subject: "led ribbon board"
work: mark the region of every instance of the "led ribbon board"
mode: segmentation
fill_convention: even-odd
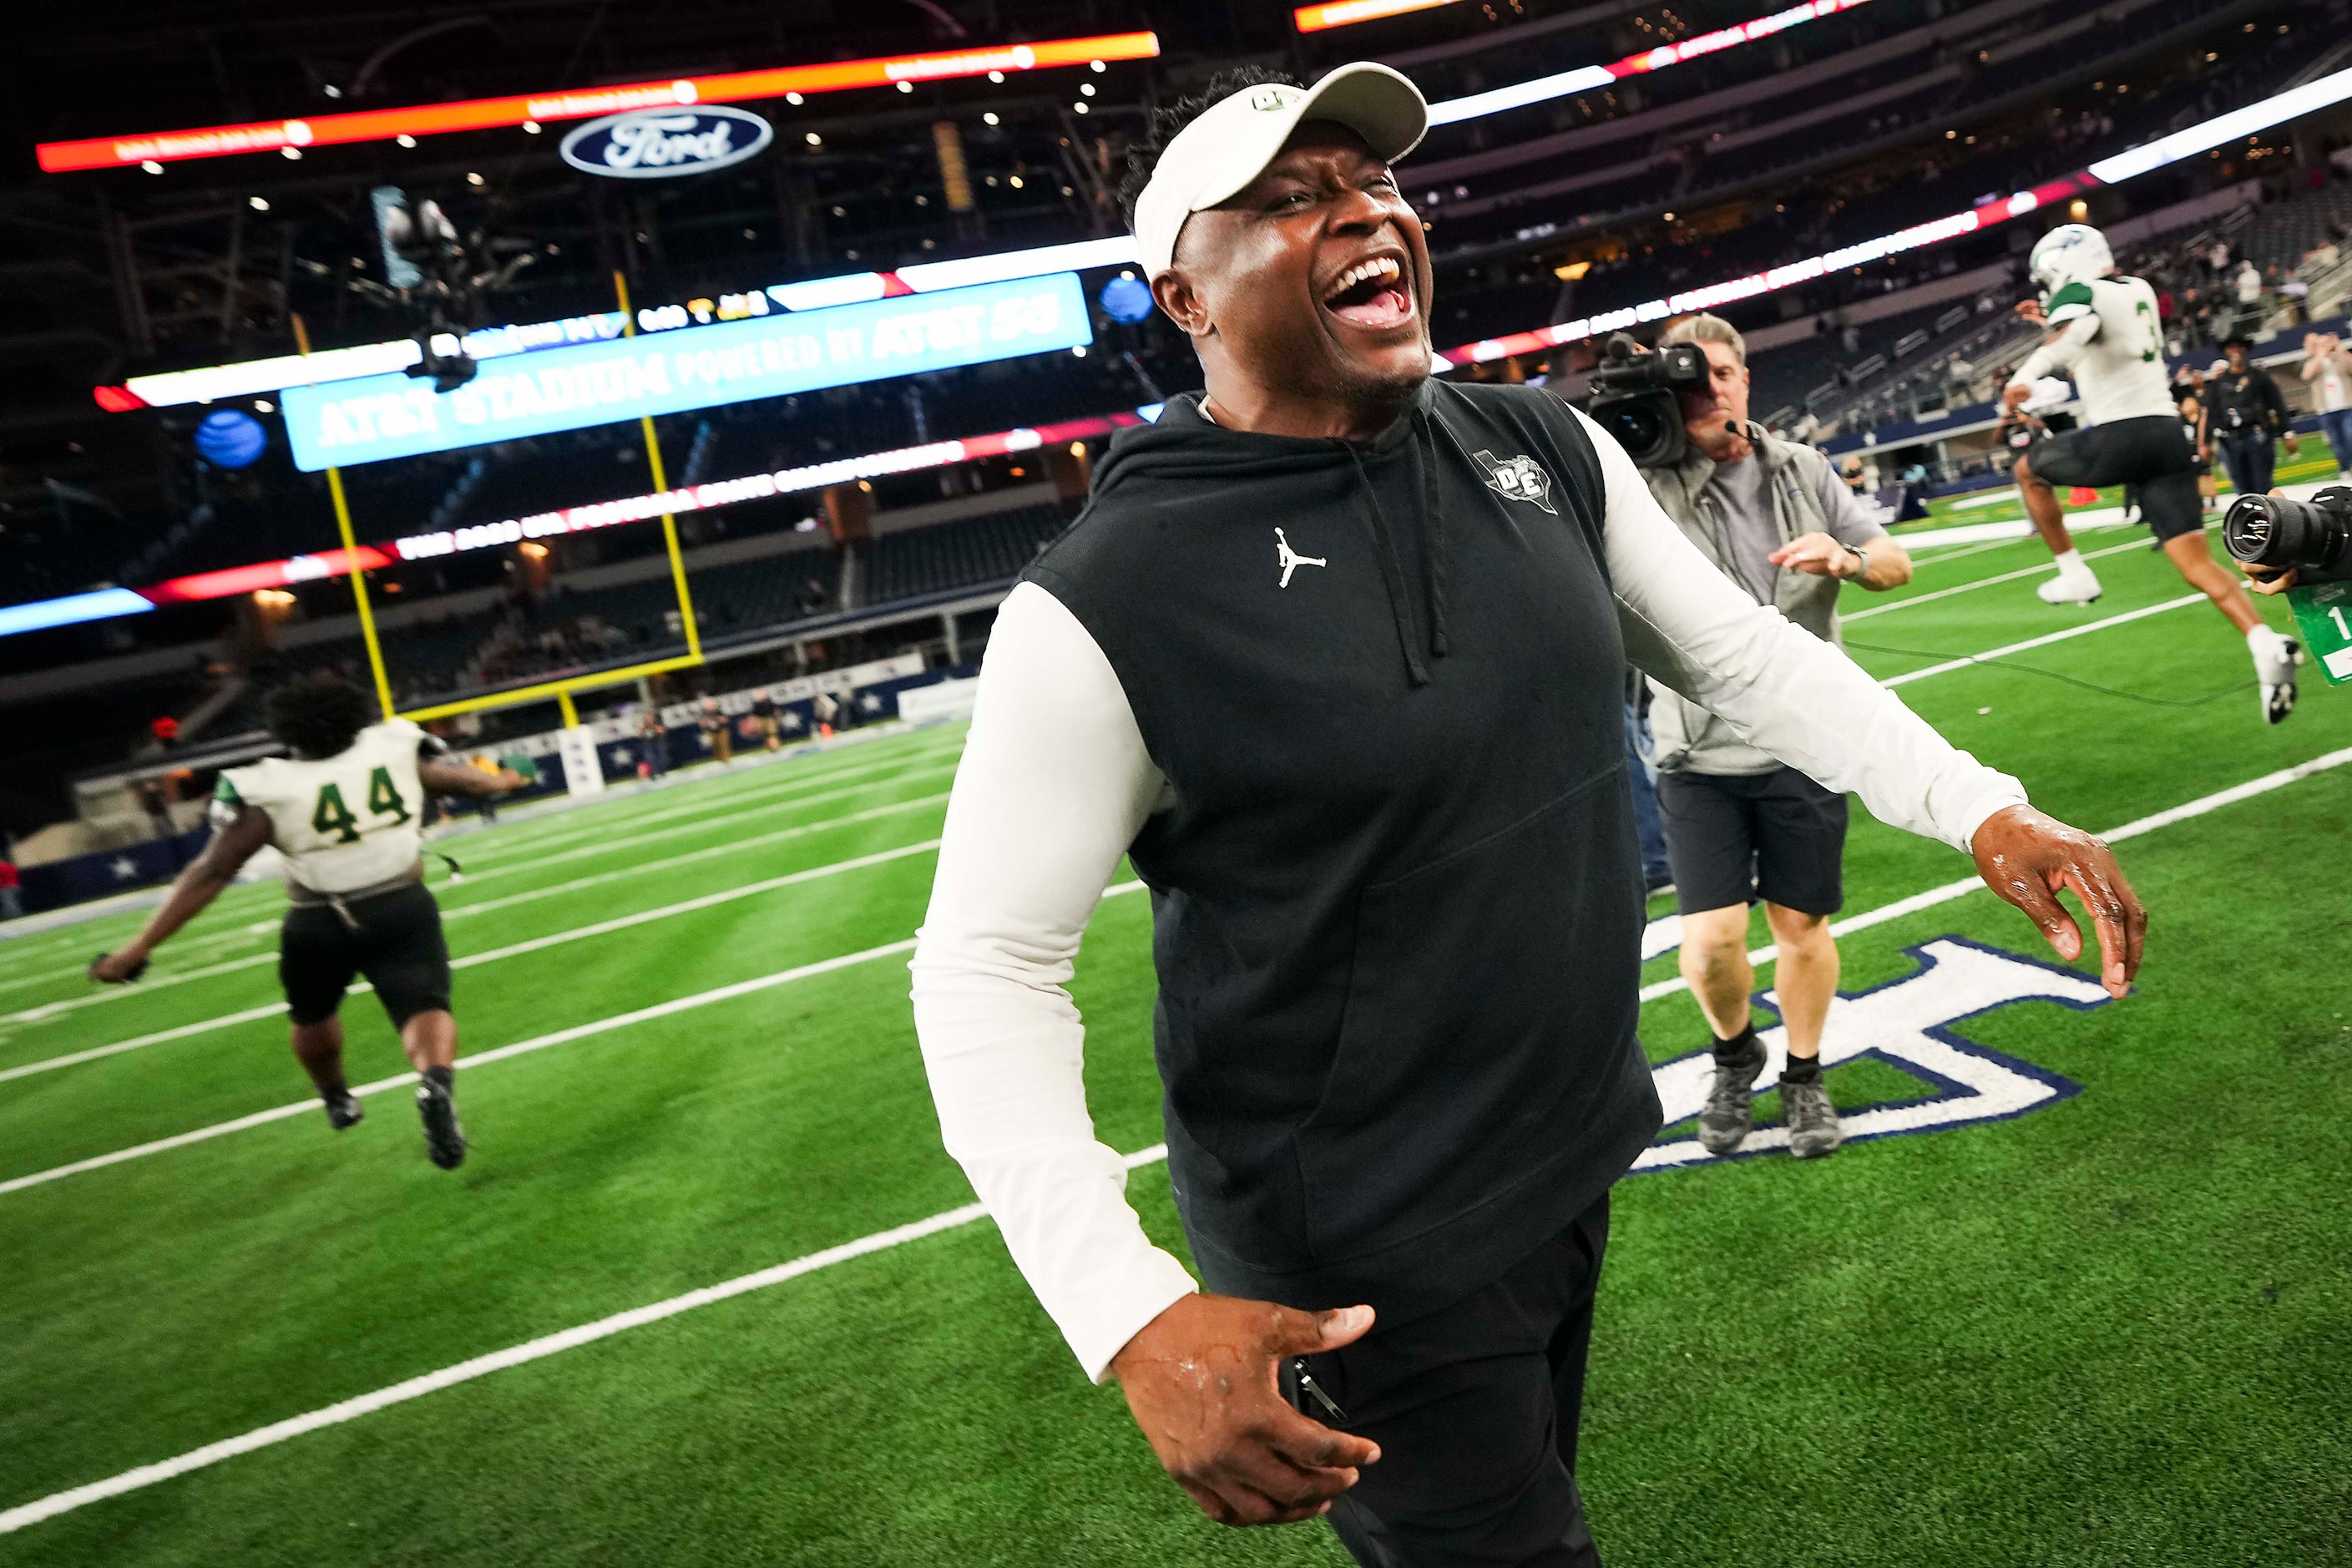
[[[777,98],[1083,64],[1153,58],[1160,52],[1156,35],[1149,31],[703,76],[599,88],[39,144],[36,150],[41,170],[56,173],[347,143],[586,119],[634,110]]]
[[[1809,0],[1804,4],[1755,20],[1636,53],[1612,64],[1590,66],[1430,105],[1429,123],[1433,128],[1607,86],[1624,78],[1647,73],[1772,35],[1786,28],[1857,7],[1868,0]]]
[[[1294,8],[1294,26],[1302,34],[1327,30],[1454,4],[1455,0],[1331,0],[1328,2]]]
[[[470,383],[446,395],[404,374],[383,374],[284,391],[285,421],[296,466],[305,470],[357,465],[1064,349],[1092,342],[1089,314],[1076,274],[1066,274],[693,328],[654,338],[583,343],[491,362]]]

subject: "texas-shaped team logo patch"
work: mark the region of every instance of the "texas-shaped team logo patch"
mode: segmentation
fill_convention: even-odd
[[[1546,469],[1524,454],[1498,460],[1490,451],[1482,449],[1474,454],[1474,459],[1485,470],[1487,486],[1507,499],[1528,502],[1549,514],[1558,515],[1549,498],[1553,481]]]
[[[1918,1098],[1840,1112],[1847,1143],[1944,1130],[2022,1116],[2078,1094],[2082,1086],[2031,1064],[1979,1047],[1955,1032],[1955,1025],[2012,1003],[2042,999],[2084,1012],[2113,1001],[2099,984],[2081,974],[1948,935],[1905,951],[1921,965],[1914,974],[1865,992],[1832,1000],[1821,1054],[1825,1068],[1861,1058],[1875,1058],[1928,1087],[1929,1092]],[[1786,1127],[1759,1125],[1733,1155],[1710,1156],[1692,1133],[1666,1135],[1635,1160],[1634,1172],[1682,1167],[1786,1150]],[[1697,1115],[1705,1102],[1713,1069],[1712,1052],[1703,1050],[1652,1067],[1668,1127]],[[1786,1063],[1784,1029],[1758,1030],[1769,1061],[1757,1087],[1759,1094],[1772,1089]]]

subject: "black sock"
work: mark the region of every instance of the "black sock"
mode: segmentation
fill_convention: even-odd
[[[322,1100],[331,1103],[344,1099],[348,1094],[348,1087],[345,1079],[338,1077],[331,1084],[320,1086],[320,1090]]]
[[[1752,1020],[1734,1037],[1728,1038],[1716,1037],[1713,1047],[1715,1056],[1720,1060],[1730,1061],[1748,1053],[1755,1040]]]
[[[421,1076],[425,1081],[447,1092],[453,1089],[453,1068],[445,1065],[425,1068]]]
[[[1791,1056],[1787,1060],[1781,1079],[1783,1083],[1807,1083],[1819,1081],[1822,1075],[1822,1067],[1818,1057],[1801,1058]]]

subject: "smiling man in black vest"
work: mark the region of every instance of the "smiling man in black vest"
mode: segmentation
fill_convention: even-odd
[[[1386,67],[1350,65],[1309,88],[1253,74],[1171,110],[1139,164],[1132,222],[1158,304],[1194,342],[1207,386],[1114,441],[1086,511],[1005,601],[993,632],[913,968],[916,1018],[946,1139],[1089,1376],[1116,1377],[1162,1464],[1209,1515],[1236,1525],[1328,1518],[1363,1563],[1597,1563],[1572,1476],[1584,1363],[1612,1184],[1657,1132],[1661,1110],[1635,1031],[1642,895],[1623,764],[1622,699],[1627,660],[1725,718],[1746,739],[1898,825],[1959,847],[2073,959],[2083,939],[2053,895],[2071,885],[2096,920],[2108,988],[2120,995],[2137,966],[2142,914],[2105,847],[2030,809],[2018,784],[1951,747],[1843,656],[1727,583],[1665,520],[1626,456],[1583,416],[1538,389],[1433,380],[1427,248],[1390,171],[1426,127],[1419,92]],[[1145,1235],[1123,1192],[1129,1162],[1096,1140],[1085,1103],[1081,1022],[1064,988],[1089,915],[1123,854],[1152,892],[1169,1173],[1205,1289]]]

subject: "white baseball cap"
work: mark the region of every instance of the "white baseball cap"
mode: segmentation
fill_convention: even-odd
[[[1242,89],[1209,107],[1166,144],[1135,207],[1132,220],[1146,280],[1169,268],[1181,226],[1192,213],[1221,205],[1244,189],[1273,161],[1302,120],[1331,120],[1358,132],[1375,156],[1391,163],[1411,152],[1423,137],[1428,123],[1427,104],[1418,88],[1400,72],[1376,62],[1357,62],[1336,68],[1309,88],[1268,83]]]

